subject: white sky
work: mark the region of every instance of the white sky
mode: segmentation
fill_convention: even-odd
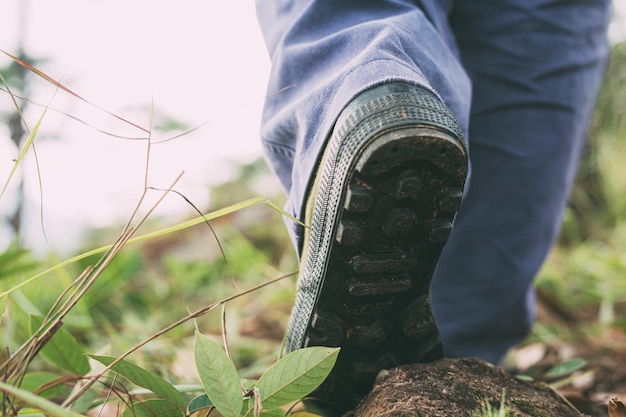
[[[2,0],[2,24],[0,28],[0,49],[17,54],[18,38],[22,38],[27,53],[32,57],[49,59],[37,66],[91,102],[148,128],[150,100],[154,99],[155,113],[166,115],[194,127],[210,120],[208,124],[189,136],[152,148],[150,186],[165,187],[184,169],[185,175],[176,188],[200,207],[206,206],[209,185],[226,179],[231,160],[246,162],[261,155],[258,129],[269,64],[255,17],[254,1],[141,0]],[[146,143],[113,139],[57,113],[48,112],[37,137],[37,147],[43,180],[45,226],[49,241],[45,241],[39,225],[39,191],[32,157],[23,166],[27,184],[28,214],[28,245],[38,250],[73,248],[79,241],[78,233],[86,226],[103,226],[128,218],[143,188]],[[33,100],[81,118],[99,128],[121,134],[142,135],[138,131],[62,92],[54,93],[54,88],[40,80],[34,80],[29,95]],[[18,151],[9,143],[7,129],[0,124],[0,188],[4,185]],[[182,214],[191,215],[191,209],[181,200],[171,196],[157,213],[171,217],[173,224]],[[10,191],[0,202],[0,213],[4,215],[12,210],[14,200]],[[624,38],[626,24],[623,18],[612,26],[611,35]],[[41,113],[41,108],[29,106],[27,120],[32,128]],[[0,111],[10,110],[11,102],[7,94],[0,94]],[[8,231],[0,229],[0,249],[8,242]],[[616,2],[622,17],[626,14],[626,0]],[[10,61],[0,54],[0,68]],[[155,134],[154,139],[164,138],[164,134]]]
[[[200,207],[207,206],[208,185],[226,179],[231,160],[249,161],[262,154],[257,128],[270,64],[256,21],[253,1],[207,2],[203,1],[97,0],[3,0],[3,23],[0,27],[0,48],[16,54],[18,36],[23,29],[24,48],[30,56],[51,58],[37,66],[89,101],[145,127],[149,126],[149,106],[153,97],[156,114],[165,114],[194,128],[209,120],[208,124],[189,136],[165,144],[152,146],[150,185],[166,188],[183,169],[184,176],[176,188]],[[37,137],[37,149],[43,178],[44,216],[49,242],[45,242],[38,223],[39,193],[32,158],[24,165],[30,210],[28,244],[39,249],[71,247],[78,231],[85,225],[102,226],[129,217],[143,189],[146,143],[111,138],[59,114],[48,112]],[[54,88],[40,80],[34,80],[29,95],[32,99],[83,119],[96,127],[117,133],[138,136],[142,133],[62,92],[54,93]],[[0,182],[3,186],[17,152],[9,143],[7,130],[0,129]],[[191,210],[181,199],[171,196],[159,210],[159,214],[190,214]],[[27,119],[32,127],[43,110],[30,105]],[[9,194],[0,203],[0,212],[7,213],[13,205]],[[11,99],[4,93],[0,97],[0,109],[9,109]],[[21,18],[20,4],[28,4],[26,19]],[[157,133],[152,139],[165,138],[167,134]],[[0,56],[0,67],[10,61]],[[0,236],[6,243],[7,234],[5,230]]]

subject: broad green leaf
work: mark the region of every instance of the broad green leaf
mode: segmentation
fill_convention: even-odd
[[[53,364],[65,370],[77,375],[85,375],[90,369],[87,357],[84,354],[84,349],[80,344],[68,331],[61,327],[44,346],[40,352],[41,356]],[[43,317],[31,314],[30,318],[31,334],[40,328],[43,323]]]
[[[276,409],[272,410],[262,410],[260,414],[260,417],[285,417],[286,413],[284,410],[280,409]]]
[[[294,417],[322,417],[320,415],[304,411],[300,411],[302,412],[297,412],[292,414],[291,416]]]
[[[548,371],[545,376],[547,378],[560,378],[572,374],[572,373],[585,367],[587,363],[584,359],[576,358],[561,363],[555,366]]]
[[[242,390],[239,377],[236,368],[226,354],[223,348],[200,333],[196,331],[195,338],[195,359],[197,368],[208,397],[220,413],[228,417],[238,417],[242,411],[243,403],[243,399]]]
[[[197,415],[200,417],[223,417],[221,413],[217,409],[210,401],[207,395],[203,394],[191,400],[188,406],[187,415],[190,415],[194,413],[201,412]]]
[[[125,409],[122,415],[124,417],[182,417],[182,411],[175,405],[168,401],[161,399],[151,399],[141,402],[135,402],[132,407]]]
[[[186,401],[181,393],[173,386],[154,373],[146,370],[125,360],[122,360],[113,366],[112,370],[136,385],[147,389],[158,395],[162,398],[177,406],[181,410],[186,409]],[[87,355],[95,360],[107,366],[114,362],[118,358],[107,356]]]
[[[30,251],[21,248],[14,243],[13,243],[2,253],[0,253],[0,280],[10,277],[14,277],[32,269],[39,264],[30,256]]]
[[[89,390],[83,394],[75,401],[71,404],[70,408],[74,411],[80,413],[84,413],[102,403],[99,398],[99,392],[96,390]]]
[[[50,401],[22,389],[10,385],[0,381],[0,391],[17,398],[23,401],[30,406],[40,410],[49,416],[58,417],[84,417],[84,416],[68,409],[62,407]]]
[[[207,394],[203,394],[196,397],[191,400],[187,406],[187,410],[189,414],[207,408],[214,407],[212,403],[208,398]]]
[[[268,369],[261,377],[256,385],[260,392],[263,409],[270,410],[303,398],[319,386],[326,378],[334,366],[340,349],[324,347],[310,347],[295,351],[283,357]]]
[[[264,409],[260,411],[259,417],[284,417],[288,415],[286,411],[280,408],[275,409],[271,410]],[[251,417],[255,416],[253,408],[254,406],[254,398],[246,398],[245,403],[244,409],[248,411],[243,415],[246,417]]]
[[[32,372],[26,374],[22,380],[20,388],[30,392],[36,393],[43,397],[48,398],[61,392],[66,388],[65,383],[61,377],[60,379],[58,374],[48,372]]]

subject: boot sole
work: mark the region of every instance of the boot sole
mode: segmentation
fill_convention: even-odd
[[[453,218],[460,205],[467,171],[467,154],[460,127],[452,115],[436,96],[421,88],[403,83],[390,83],[373,88],[359,96],[342,112],[323,156],[307,205],[306,224],[310,225],[305,235],[297,297],[286,335],[286,350],[291,351],[308,346],[342,346],[337,363],[330,376],[313,395],[327,401],[339,410],[351,409],[369,391],[378,372],[401,364],[433,361],[442,356],[441,339],[431,310],[429,291],[431,278],[442,249],[451,231]]]

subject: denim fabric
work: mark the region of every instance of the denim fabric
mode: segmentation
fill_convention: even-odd
[[[447,356],[476,356],[496,363],[528,334],[533,321],[534,304],[532,282],[557,235],[609,49],[606,38],[610,0],[377,0],[257,0],[257,14],[272,63],[261,133],[268,160],[288,193],[287,211],[302,219],[306,193],[332,125],[344,106],[361,91],[380,83],[399,80],[421,85],[436,93],[455,115],[468,139],[471,173],[453,232],[439,261],[432,287],[433,304]],[[296,247],[300,249],[302,232],[294,223],[287,224]]]

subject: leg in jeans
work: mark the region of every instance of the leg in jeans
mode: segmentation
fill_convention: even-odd
[[[454,230],[442,254],[433,283],[433,305],[443,338],[445,355],[461,357],[477,356],[493,362],[500,361],[508,349],[519,342],[527,335],[533,320],[534,301],[532,282],[557,235],[567,197],[572,185],[587,127],[608,52],[606,37],[609,1],[549,0],[474,0],[456,2],[451,24],[457,36],[463,64],[472,80],[473,94],[469,132],[469,143],[472,174],[463,204],[457,216]]]
[[[262,136],[269,161],[288,192],[287,210],[303,220],[306,200],[327,141],[342,110],[362,92],[383,83],[401,81],[433,91],[452,112],[468,139],[472,174],[455,227],[442,253],[433,282],[433,304],[444,344],[444,353],[449,356],[477,356],[497,363],[508,349],[526,336],[532,322],[533,298],[530,285],[556,236],[566,198],[571,187],[586,128],[607,53],[605,35],[608,16],[608,1],[504,0],[343,1],[256,0],[259,19],[273,63],[262,125]],[[290,232],[298,250],[302,251],[303,231],[290,223]]]
[[[449,232],[449,224],[458,207],[467,172],[467,151],[461,139],[467,129],[470,99],[469,80],[461,67],[447,20],[447,11],[440,2],[380,1],[258,1],[258,13],[272,60],[272,71],[261,131],[268,157],[289,195],[286,209],[311,226],[306,231],[290,229],[302,257],[297,295],[284,343],[288,352],[305,346],[342,346],[342,350],[331,375],[317,394],[342,409],[350,408],[367,392],[378,370],[396,365],[437,359],[441,354],[441,342],[430,308],[429,287],[435,265]]]
[[[287,210],[301,219],[307,189],[327,138],[341,110],[359,93],[374,85],[391,81],[405,81],[434,91],[452,111],[466,133],[470,102],[469,80],[459,63],[452,36],[447,25],[446,13],[438,0],[428,1],[428,10],[424,11],[412,1],[312,0],[257,0],[257,14],[272,62],[272,66],[261,130],[265,151],[272,166],[288,193]],[[289,223],[290,234],[300,249],[302,231],[293,223]]]

